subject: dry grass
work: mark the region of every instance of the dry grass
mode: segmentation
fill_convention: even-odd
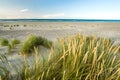
[[[119,50],[120,48],[120,46],[113,46],[113,42],[109,39],[92,37],[88,37],[80,35],[76,35],[76,36],[69,37],[61,39],[55,44],[51,50],[49,57],[49,58],[47,61],[43,56],[42,63],[41,60],[38,56],[38,51],[35,47],[35,51],[36,55],[34,56],[35,60],[35,64],[33,65],[28,66],[27,60],[25,58],[24,66],[22,69],[22,71],[18,73],[21,76],[22,80],[120,80],[120,58],[117,58],[117,55],[120,54]]]
[[[116,57],[120,48],[120,46],[115,46],[111,45],[114,43],[109,39],[99,38],[99,39],[95,37],[88,37],[80,35],[76,35],[78,36],[69,37],[58,41],[59,45],[54,46],[52,50],[51,49],[51,54],[49,59],[41,64],[39,59],[40,58],[36,59],[36,64],[30,67],[31,68],[25,67],[23,72],[24,74],[24,75],[23,79],[25,80],[29,79],[34,80],[32,79],[39,80],[120,80],[120,59],[117,59]]]

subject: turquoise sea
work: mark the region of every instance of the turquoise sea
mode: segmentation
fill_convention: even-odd
[[[103,19],[105,20],[99,19],[0,19],[0,22],[120,22],[120,20],[109,20],[105,19],[107,20]]]

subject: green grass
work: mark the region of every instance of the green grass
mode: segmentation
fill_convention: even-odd
[[[20,40],[16,39],[12,39],[11,42],[11,44],[13,48],[18,44],[20,44]]]
[[[34,47],[37,47],[41,45],[47,48],[50,48],[52,46],[52,42],[47,40],[46,38],[45,40],[45,38],[33,35],[30,35],[27,39],[23,44],[21,47],[20,52],[23,54],[28,54],[33,52],[34,51]]]
[[[50,54],[48,59],[44,59],[44,56],[41,61],[41,59],[38,56],[38,50],[35,48],[33,49],[35,53],[36,53],[34,57],[35,58],[35,62],[32,66],[28,64],[26,58],[23,66],[24,66],[18,74],[21,76],[22,80],[120,80],[120,58],[116,55],[120,55],[119,48],[120,50],[120,46],[114,46],[112,41],[109,39],[93,37],[89,37],[81,35],[76,35],[74,36],[68,37],[61,39],[58,40],[57,44],[54,44],[54,46],[52,46]],[[39,37],[37,37],[32,35],[27,40],[29,45],[30,42],[35,44],[39,43],[39,39],[35,39]],[[32,46],[31,48],[33,48]],[[43,62],[41,62],[42,60]]]
[[[5,67],[7,66],[3,66],[2,63],[5,63],[7,60],[6,55],[2,54],[0,54],[0,61],[2,61],[0,65],[0,80],[8,80],[9,78],[9,70]]]
[[[3,38],[1,40],[1,46],[8,46],[9,42],[7,39]]]
[[[0,80],[8,80],[9,78],[9,71],[7,70],[8,69],[3,66],[0,66]]]
[[[5,38],[2,38],[1,41],[1,46],[7,46],[8,48],[8,52],[11,52],[12,49],[15,48],[16,45],[19,44],[20,44],[20,40],[16,39],[9,40]]]

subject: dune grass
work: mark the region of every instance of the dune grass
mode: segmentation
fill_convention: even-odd
[[[5,38],[2,38],[1,41],[1,46],[7,46],[8,48],[8,52],[11,52],[11,49],[16,48],[14,47],[18,44],[20,44],[20,40],[16,39],[9,40]]]
[[[32,79],[39,80],[120,80],[120,59],[116,57],[118,53],[120,54],[118,50],[120,49],[120,46],[113,46],[113,42],[109,39],[99,38],[99,39],[95,37],[88,37],[80,35],[77,35],[77,36],[65,38],[58,41],[59,45],[53,47],[52,51],[51,49],[51,54],[48,60],[49,61],[46,61],[41,64],[39,59],[36,59],[36,63],[30,67],[24,67],[24,69],[22,73],[22,76],[23,80],[29,80],[27,79],[34,80]]]
[[[119,55],[120,55],[119,48],[120,50],[120,46],[114,46],[112,41],[109,39],[93,37],[89,37],[81,35],[75,35],[77,36],[73,36],[65,38],[58,40],[57,44],[54,44],[54,45],[51,49],[48,60],[44,59],[44,56],[42,61],[41,63],[41,59],[36,55],[38,55],[38,51],[35,47],[34,52],[36,53],[35,56],[35,64],[33,65],[29,65],[25,59],[24,66],[21,70],[23,70],[18,74],[20,75],[22,80],[120,80],[120,58],[116,56]]]
[[[23,54],[28,54],[33,52],[34,51],[34,47],[37,47],[41,45],[47,48],[50,48],[52,46],[52,42],[47,40],[47,39],[39,36],[32,35],[28,36],[28,37],[21,47],[20,52]]]
[[[3,66],[2,63],[5,63],[7,60],[6,55],[2,54],[0,54],[0,80],[8,80],[9,78],[9,70],[7,70],[6,66]]]
[[[20,40],[16,39],[12,39],[11,42],[12,47],[15,48],[16,45],[19,44],[20,44]]]
[[[7,39],[3,38],[1,40],[1,46],[8,46],[9,42]]]

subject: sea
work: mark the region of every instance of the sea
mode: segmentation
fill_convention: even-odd
[[[106,19],[0,19],[0,22],[120,22],[120,20],[112,20],[108,19],[110,20]]]

